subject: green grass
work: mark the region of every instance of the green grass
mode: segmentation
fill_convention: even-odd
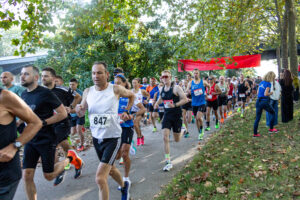
[[[201,150],[199,147],[199,152],[189,164],[179,173],[178,173],[168,185],[164,187],[156,199],[158,200],[175,199],[191,200],[196,199],[276,199],[300,199],[300,106],[295,106],[294,115],[294,120],[286,124],[281,124],[281,113],[279,113],[279,125],[275,127],[281,131],[277,134],[268,134],[265,122],[265,111],[259,125],[259,131],[262,137],[258,138],[253,138],[253,125],[255,118],[255,109],[253,103],[246,112],[247,118],[243,119],[236,115],[222,127],[220,131],[213,136]]]

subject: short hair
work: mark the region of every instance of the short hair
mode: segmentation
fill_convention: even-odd
[[[108,69],[108,65],[103,61],[96,61],[93,63],[93,67],[95,65],[103,65],[106,71],[108,71],[107,67]]]
[[[135,78],[132,80],[136,80],[139,84],[140,82],[140,78]]]
[[[74,82],[78,83],[78,82],[76,78],[72,78],[72,80],[71,78],[69,82]]]
[[[169,73],[171,76],[171,72],[168,70],[163,70],[162,73]]]
[[[59,79],[63,80],[62,76],[58,75],[54,77],[57,79]]]
[[[118,67],[114,69],[113,73],[115,74],[120,73],[124,73],[123,69]]]
[[[32,67],[34,73],[38,75],[39,75],[40,70],[39,72],[39,70],[40,69],[35,66],[31,64],[30,65],[26,65],[22,68],[27,68]]]
[[[45,67],[47,68],[42,69],[42,71],[46,71],[50,72],[53,77],[56,77],[56,72],[53,68],[49,67]]]
[[[194,68],[193,71],[201,71],[197,68]]]

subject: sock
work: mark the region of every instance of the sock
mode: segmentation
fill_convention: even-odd
[[[210,126],[210,122],[206,122],[208,128]]]
[[[200,130],[204,129],[203,128],[203,126],[200,126]]]
[[[216,126],[218,123],[218,119],[216,119]]]
[[[123,181],[130,181],[129,177],[123,177]]]
[[[170,154],[165,154],[165,158],[168,163],[170,163]]]

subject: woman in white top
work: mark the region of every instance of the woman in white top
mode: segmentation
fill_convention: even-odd
[[[280,99],[281,93],[281,87],[278,81],[274,80],[275,81],[271,82],[271,87],[270,92],[274,92],[272,93],[274,94],[270,95],[270,103],[271,107],[275,110],[274,122],[274,126],[278,124],[278,100]],[[270,126],[270,122],[271,116],[270,118],[270,113],[266,112],[266,125],[269,126]]]

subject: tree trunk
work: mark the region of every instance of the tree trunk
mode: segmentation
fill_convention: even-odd
[[[288,58],[288,13],[287,4],[285,4],[285,12],[283,18],[282,35],[281,45],[282,51],[281,50],[282,56],[282,68],[287,69],[288,69],[288,63],[289,65]]]
[[[281,58],[280,51],[280,47],[277,47],[276,50],[276,55],[278,66],[278,77],[280,75],[281,69]]]
[[[293,0],[286,0],[286,4],[288,12],[288,28],[289,44],[290,62],[290,69],[292,74],[297,77],[299,75],[297,74],[298,68],[297,52],[296,35],[296,11],[295,9]]]

